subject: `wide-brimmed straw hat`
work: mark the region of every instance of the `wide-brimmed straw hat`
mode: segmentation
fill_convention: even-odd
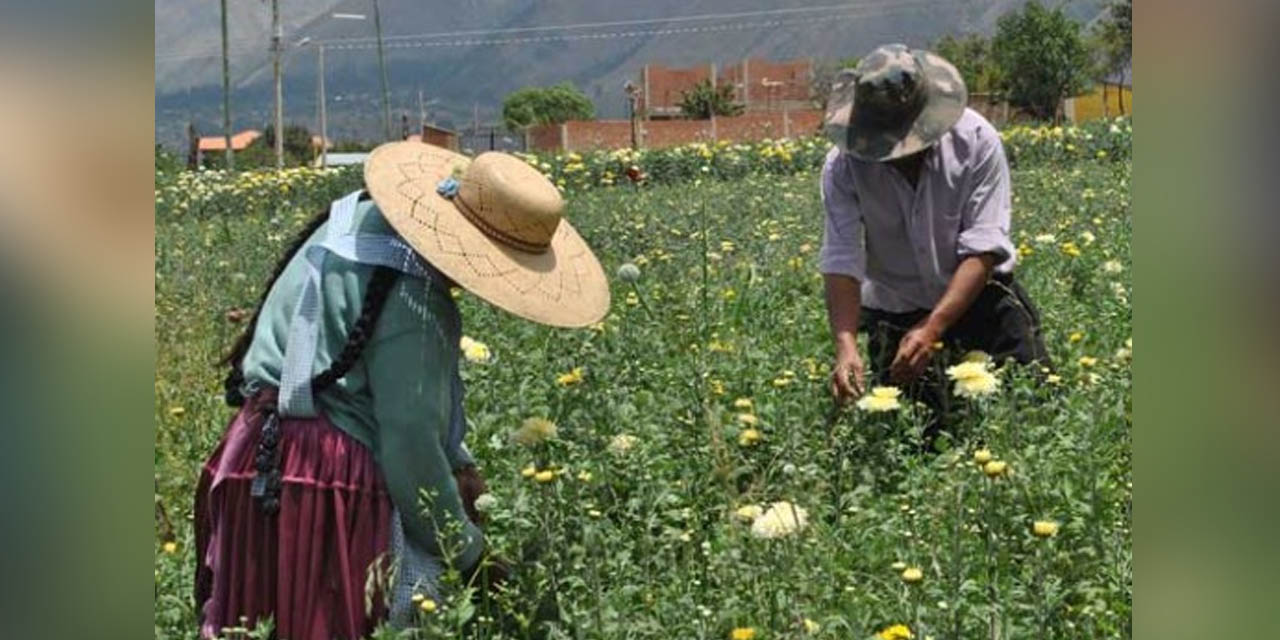
[[[901,43],[879,47],[860,61],[856,68],[843,70],[834,82],[824,121],[824,129],[828,137],[843,151],[863,160],[887,161],[921,151],[938,141],[963,115],[967,99],[967,91],[962,77],[952,64],[932,52],[910,49]]]
[[[516,157],[500,152],[485,152],[473,159],[446,149],[418,142],[391,142],[375,149],[365,163],[365,186],[389,224],[428,262],[462,287],[494,305],[527,319],[554,326],[583,327],[599,321],[609,309],[610,294],[605,273],[589,246],[563,216],[564,202],[559,192],[542,173]]]

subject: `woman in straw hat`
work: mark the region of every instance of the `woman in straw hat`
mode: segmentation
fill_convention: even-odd
[[[549,326],[580,327],[599,321],[610,302],[606,278],[592,251],[563,216],[559,192],[538,171],[510,155],[489,152],[473,159],[429,145],[404,141],[376,148],[365,165],[365,190],[341,198],[309,224],[276,267],[251,322],[226,359],[228,402],[241,407],[204,467],[196,495],[197,559],[196,599],[204,638],[247,619],[273,616],[279,637],[300,640],[364,637],[385,616],[398,625],[409,622],[413,603],[436,597],[437,578],[451,565],[470,580],[498,581],[506,571],[499,565],[485,572],[485,540],[473,502],[485,487],[462,441],[466,430],[458,368],[461,320],[449,290],[456,285],[511,313]],[[366,611],[365,585],[370,570],[394,566],[395,584]]]

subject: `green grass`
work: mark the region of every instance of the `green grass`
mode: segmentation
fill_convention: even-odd
[[[1043,314],[1045,336],[1060,382],[1037,385],[1019,372],[1004,372],[998,396],[961,406],[962,443],[940,455],[914,454],[915,410],[886,414],[845,413],[830,426],[826,378],[832,354],[816,265],[822,222],[816,175],[762,176],[640,189],[592,189],[569,197],[568,216],[595,248],[608,274],[628,260],[641,264],[637,288],[613,278],[613,309],[600,329],[573,331],[544,328],[504,314],[467,295],[461,299],[465,334],[491,347],[489,364],[464,363],[471,447],[497,501],[486,532],[499,553],[518,558],[521,540],[546,541],[538,560],[518,566],[511,598],[472,621],[474,637],[522,637],[517,620],[554,592],[562,613],[554,638],[727,638],[734,627],[753,627],[759,638],[866,638],[892,623],[908,624],[917,638],[1129,637],[1132,596],[1130,447],[1129,162],[1110,160],[1015,170],[1015,242],[1029,250],[1016,271]],[[173,529],[156,516],[156,637],[193,637],[191,502],[197,472],[230,417],[214,362],[241,327],[225,319],[226,310],[253,305],[268,270],[295,228],[336,190],[315,188],[257,204],[246,214],[230,200],[198,216],[157,205],[155,494]],[[760,540],[734,514],[737,507],[788,500],[807,510],[809,526],[795,536]],[[509,435],[527,417],[547,417],[560,426],[557,438],[533,449],[511,443]],[[1009,476],[992,481],[971,460],[979,441],[1009,465]],[[455,625],[457,597],[424,621],[419,637],[434,637]],[[755,414],[764,439],[752,447],[739,446],[740,413]],[[545,485],[521,476],[529,464],[568,470]],[[1062,523],[1057,536],[1043,540],[1031,534],[1036,519]],[[618,433],[638,438],[626,455],[611,454],[607,444]],[[555,378],[579,366],[585,375],[580,385],[560,386]],[[921,568],[924,580],[910,585],[900,579],[902,565]],[[1061,250],[1066,241],[1079,246],[1078,258]],[[750,411],[733,407],[739,397],[753,401]],[[809,637],[805,618],[821,627]]]

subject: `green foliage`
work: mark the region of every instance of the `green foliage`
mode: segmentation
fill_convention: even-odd
[[[1132,0],[1114,0],[1108,7],[1106,18],[1099,21],[1090,36],[1090,45],[1093,51],[1096,67],[1094,72],[1096,77],[1103,77],[1118,70],[1132,59]]]
[[[713,88],[709,80],[703,80],[691,90],[682,92],[679,108],[686,117],[697,119],[709,119],[713,114],[719,116],[733,116],[741,114],[744,109],[743,105],[736,103],[733,95],[734,91],[732,86],[728,84],[722,84]]]
[[[992,58],[992,45],[990,40],[978,34],[968,34],[958,38],[948,33],[936,42],[933,47],[934,52],[951,62],[961,74],[969,94],[994,92],[1000,85],[1000,73]]]
[[[507,95],[503,102],[503,119],[506,127],[512,131],[518,131],[533,125],[551,124],[574,120],[588,120],[594,118],[594,106],[588,97],[570,83],[566,82],[561,84],[548,87],[526,87]]]
[[[1088,84],[1090,72],[1089,54],[1079,24],[1067,16],[1060,8],[1046,9],[1036,0],[1031,0],[1021,9],[1005,14],[997,22],[997,32],[992,43],[992,56],[1001,72],[1001,87],[1012,104],[1028,109],[1039,119],[1048,120],[1055,119],[1061,99],[1081,93]]]
[[[162,145],[155,144],[155,169],[156,173],[169,175],[177,173],[185,168],[183,163],[176,155],[165,149]]]
[[[1014,241],[1021,249],[1017,275],[1039,307],[1056,378],[1041,383],[1015,368],[1000,373],[1000,393],[977,402],[955,398],[956,449],[924,456],[915,448],[922,417],[910,406],[889,415],[850,410],[831,418],[826,376],[832,356],[816,260],[823,227],[816,172],[811,165],[788,175],[753,172],[727,179],[652,186],[585,189],[566,199],[575,226],[592,244],[610,275],[627,261],[639,266],[637,282],[614,281],[611,314],[596,328],[572,331],[524,322],[465,293],[459,301],[466,335],[489,345],[493,363],[462,362],[471,451],[480,462],[495,504],[485,512],[487,541],[515,569],[505,594],[468,606],[466,588],[447,580],[436,611],[418,613],[414,629],[381,638],[727,638],[734,627],[753,627],[757,638],[867,638],[891,624],[906,624],[916,638],[1100,638],[1131,637],[1132,573],[1130,220],[1129,162],[1053,155],[1049,164],[1021,163],[1014,173]],[[221,437],[231,413],[221,402],[221,372],[212,365],[241,328],[225,311],[250,306],[289,237],[329,199],[359,185],[359,172],[294,170],[287,172],[184,172],[157,187],[155,282],[155,492],[171,515],[173,538],[157,523],[155,550],[155,638],[195,638],[197,629],[191,597],[196,557],[189,510],[200,466]],[[783,499],[806,510],[808,526],[796,536],[756,538],[736,510]],[[512,443],[511,432],[533,415],[558,423],[558,436],[532,448]],[[674,162],[728,162],[729,149],[716,147],[655,155]],[[992,481],[972,461],[979,442],[1008,465],[1009,475]],[[746,419],[752,415],[762,438],[751,447],[738,444]],[[558,471],[549,483],[536,482],[520,472],[529,465]],[[1038,538],[1031,527],[1039,519],[1061,524],[1055,537]],[[901,566],[921,567],[923,580],[905,585]],[[580,366],[582,381],[565,386],[556,377]],[[610,448],[619,434],[635,438],[629,449]],[[1071,142],[1049,131],[1047,148]],[[805,618],[820,628],[806,636]]]

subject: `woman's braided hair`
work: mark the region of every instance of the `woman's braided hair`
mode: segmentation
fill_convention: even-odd
[[[327,369],[313,377],[311,384],[313,392],[318,392],[330,386],[345,375],[358,361],[375,328],[389,294],[399,275],[397,270],[379,265],[374,271],[363,299],[361,313],[351,330],[340,354]],[[251,345],[262,308],[273,286],[293,258],[305,243],[330,218],[327,207],[316,216],[299,232],[276,265],[245,329],[219,364],[232,367],[224,381],[225,402],[232,407],[242,406],[246,399],[241,390],[244,383],[243,360]],[[367,194],[363,194],[361,200],[368,199]]]

